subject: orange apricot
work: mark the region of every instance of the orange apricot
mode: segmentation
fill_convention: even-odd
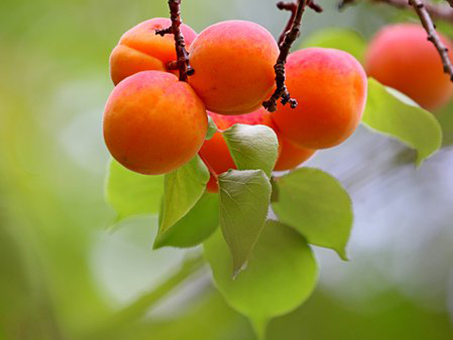
[[[255,23],[244,21],[235,20],[222,22],[211,26],[201,32],[190,47],[190,62],[195,71],[194,75],[189,78],[189,82],[205,104],[208,110],[219,114],[230,115],[235,115],[253,112],[260,107],[263,101],[267,100],[270,96],[274,87],[275,76],[273,67],[279,54],[278,45],[270,33],[263,27]]]
[[[167,64],[177,60],[176,54],[174,38],[172,34],[162,36],[154,34],[157,30],[164,29],[171,25],[170,19],[160,18],[154,18],[141,23],[126,32],[121,38],[118,44],[111,53],[110,60],[110,71],[112,80],[115,85],[125,78],[141,71],[151,70],[162,71],[168,71]],[[186,45],[189,46],[197,35],[189,26],[182,24],[181,31],[185,39]]]
[[[217,175],[225,172],[231,169],[236,169],[236,166],[232,158],[227,145],[221,133],[216,131],[212,139],[205,141],[200,151],[200,155],[210,168]],[[279,142],[279,156],[274,169],[277,171],[291,170],[307,160],[315,153],[315,150],[311,150],[298,147],[289,141],[277,131],[276,132]],[[219,130],[223,131],[238,123],[250,125],[256,125],[260,124],[275,129],[275,127],[271,120],[270,113],[263,108],[249,114],[232,116],[219,115],[209,112],[209,114],[216,124]],[[210,180],[207,185],[207,191],[213,193],[218,192],[218,185],[215,177],[211,175]]]
[[[316,150],[308,149],[299,147],[291,142],[281,134],[277,133],[279,141],[280,149],[280,153],[276,164],[274,168],[275,171],[280,171],[291,170],[295,168],[306,161],[313,156]]]
[[[441,59],[436,48],[427,38],[427,33],[421,25],[415,24],[398,24],[385,27],[374,37],[369,46],[366,56],[366,69],[369,75],[385,85],[396,89],[410,97],[425,109],[433,110],[445,104],[453,97],[453,84],[450,80],[448,75],[444,73]],[[453,43],[440,34],[441,39],[450,51],[450,59],[453,59]]]
[[[344,51],[321,48],[309,48],[289,54],[287,64],[287,86],[292,97],[296,99],[300,105],[294,110],[288,105],[284,106],[279,104],[277,111],[272,114],[272,119],[280,133],[281,133],[293,143],[300,147],[311,149],[321,149],[333,147],[345,141],[357,128],[361,120],[365,106],[367,95],[367,78],[365,72],[359,62],[352,56]]]
[[[235,169],[237,168],[231,155],[227,145],[221,133],[217,131],[210,140],[205,141],[199,153],[203,160],[208,164],[208,166],[217,176],[231,169]],[[220,131],[223,131],[238,123],[252,125],[257,125],[259,124],[271,127],[272,123],[269,114],[265,111],[259,111],[252,113],[243,115],[229,116],[221,115],[210,112],[208,112]],[[213,193],[218,192],[218,185],[215,177],[211,175],[211,178],[207,186],[207,191]]]
[[[183,165],[194,157],[201,147],[206,136],[208,124],[207,115],[204,105],[187,83],[179,81],[174,74],[156,71],[143,71],[125,79],[114,89],[109,98],[106,105],[103,125],[105,142],[112,156],[125,167],[133,171],[148,175],[156,175],[170,172]]]

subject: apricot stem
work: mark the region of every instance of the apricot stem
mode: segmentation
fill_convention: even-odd
[[[286,86],[286,71],[285,69],[286,61],[293,43],[299,37],[301,24],[302,20],[302,16],[305,11],[305,9],[309,2],[309,0],[298,0],[296,12],[291,17],[287,26],[288,30],[284,34],[283,40],[279,43],[280,53],[274,68],[276,76],[275,78],[277,87],[271,98],[263,103],[263,107],[270,112],[275,112],[277,108],[277,103],[280,99],[283,105],[290,104],[291,108],[296,108],[298,104],[296,100],[292,98]],[[282,6],[280,2],[277,6],[280,9],[286,9],[287,5]]]
[[[409,2],[419,17],[422,24],[426,31],[428,35],[428,40],[433,43],[437,50],[442,60],[444,68],[444,72],[449,75],[453,83],[453,66],[448,53],[448,49],[442,41],[437,33],[436,28],[429,13],[424,4],[421,0],[409,0]]]
[[[174,34],[175,45],[177,57],[176,65],[171,65],[173,69],[177,67],[179,71],[179,77],[180,81],[187,82],[188,76],[193,75],[194,71],[190,65],[189,60],[189,55],[186,48],[184,37],[181,31],[180,27],[182,23],[180,6],[182,0],[168,0],[170,10],[171,20],[172,23],[170,27],[161,30],[157,30],[155,34],[163,36],[167,34]]]

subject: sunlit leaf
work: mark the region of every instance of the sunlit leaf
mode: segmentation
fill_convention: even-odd
[[[309,243],[335,250],[342,259],[347,259],[345,248],[348,242],[353,222],[352,204],[348,194],[336,179],[321,170],[309,168],[300,168],[276,180],[278,188],[278,199],[271,204],[280,221],[296,229],[306,238]]]
[[[370,77],[369,82],[368,100],[366,109],[364,114],[363,121],[367,126],[377,131],[399,140],[410,147],[416,150],[418,155],[417,164],[421,164],[426,158],[430,156],[440,148],[442,141],[442,131],[438,122],[432,114],[418,106],[411,99],[395,90],[387,88],[375,80]]]
[[[164,234],[188,213],[194,207],[205,191],[206,185],[210,177],[209,172],[205,165],[198,155],[189,162],[175,171],[165,175],[165,188],[162,211],[160,218],[158,239]]]
[[[219,224],[219,202],[218,195],[215,194],[205,193],[188,213],[181,219],[164,233],[158,236],[154,244],[155,249],[166,246],[170,246],[182,248],[194,247],[200,244],[216,230]]]
[[[270,177],[278,156],[278,140],[274,131],[269,127],[262,125],[255,125],[235,124],[223,133],[224,138],[230,151],[232,157],[239,170],[256,170],[261,169]]]
[[[302,236],[292,229],[274,221],[268,221],[265,225],[261,236],[251,255],[246,269],[235,280],[231,276],[232,259],[227,245],[219,231],[205,243],[205,254],[211,266],[215,283],[219,290],[224,296],[229,305],[250,318],[258,335],[263,339],[267,322],[270,318],[288,313],[303,303],[311,295],[317,280],[317,266],[311,250]]]
[[[164,188],[164,176],[148,176],[139,174],[128,170],[112,159],[110,162],[106,181],[105,192],[106,200],[118,214],[118,220],[134,215],[141,214],[153,214],[158,213]]]
[[[231,170],[219,176],[220,198],[220,225],[224,236],[232,255],[233,260],[230,269],[230,277],[233,269],[235,276],[240,271],[247,261],[261,233],[268,211],[271,193],[271,187],[269,179],[262,170],[249,170],[245,171]]]

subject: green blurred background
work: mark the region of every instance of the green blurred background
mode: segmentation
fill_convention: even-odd
[[[166,0],[107,1],[103,0],[1,0],[0,5],[0,339],[16,340],[89,339],[122,339],[247,340],[255,339],[247,320],[230,309],[212,287],[207,271],[193,279],[145,315],[130,315],[121,311],[161,282],[179,266],[186,251],[170,249],[151,251],[156,227],[156,216],[143,216],[127,220],[111,229],[115,215],[103,199],[103,186],[108,154],[103,144],[101,127],[103,106],[112,87],[108,72],[108,55],[123,32],[147,18],[168,15]],[[268,339],[347,340],[434,340],[453,339],[453,149],[447,146],[417,170],[410,162],[414,154],[398,143],[362,128],[342,147],[320,153],[309,163],[335,174],[350,191],[355,205],[356,221],[350,246],[351,262],[343,263],[328,251],[316,250],[321,266],[321,283],[312,298],[296,311],[270,323]],[[273,0],[183,0],[184,21],[198,31],[215,22],[235,18],[255,21],[265,26],[277,37],[286,20],[286,15],[277,11]],[[328,27],[350,27],[368,38],[385,22],[406,18],[402,12],[364,4],[338,14],[334,1],[325,1],[325,14],[306,13],[302,40],[317,30]],[[446,145],[451,141],[453,107],[453,103],[443,112]],[[451,27],[443,27],[451,35]]]

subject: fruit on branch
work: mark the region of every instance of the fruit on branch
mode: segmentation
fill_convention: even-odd
[[[420,24],[397,24],[385,27],[374,37],[369,46],[366,57],[366,69],[369,75],[385,85],[396,89],[410,97],[421,106],[429,110],[435,109],[445,104],[453,95],[453,86],[448,75],[444,73],[441,59],[435,47],[427,38],[427,33]],[[450,59],[453,60],[453,44],[445,37],[440,35],[441,39],[450,51]]]
[[[243,115],[229,116],[216,114],[209,112],[209,114],[216,124],[219,130],[223,131],[236,124],[258,125],[259,124],[267,126],[271,128],[276,132],[279,142],[279,156],[274,169],[277,171],[291,170],[310,158],[315,152],[315,150],[310,150],[299,147],[291,143],[275,129],[268,111],[261,107],[260,109],[252,113]],[[236,166],[231,156],[227,145],[221,133],[217,131],[210,140],[206,140],[201,148],[200,153],[205,162],[209,163],[210,168],[215,171],[216,175],[222,174],[230,169],[236,169]],[[207,187],[208,192],[214,193],[218,192],[218,187],[216,178],[212,174]]]
[[[214,171],[217,176],[231,169],[235,169],[237,168],[231,156],[227,145],[221,133],[217,131],[210,140],[205,141],[200,151],[200,154],[204,161],[208,163],[210,168]],[[248,114],[231,116],[221,115],[209,112],[209,114],[217,126],[220,131],[226,130],[235,124],[241,124],[256,125],[260,124],[272,127],[272,123],[268,112],[263,110],[262,110]],[[218,191],[217,181],[212,174],[210,180],[207,186],[207,190],[214,193]]]
[[[279,50],[276,41],[266,29],[255,23],[235,20],[222,22],[211,26],[202,31],[192,44],[189,51],[191,65],[195,71],[194,75],[189,78],[189,82],[210,111],[226,115],[232,115],[250,113],[259,108],[266,99],[270,96],[275,85],[275,76],[273,67],[278,56]]]
[[[367,79],[366,74],[361,65],[354,57],[343,51],[333,49],[315,48],[309,48],[289,54],[287,65],[287,84],[290,94],[300,103],[296,109],[279,104],[276,112],[272,113],[272,119],[280,132],[293,143],[300,147],[311,149],[321,149],[333,147],[345,141],[356,129],[360,122],[365,106],[367,95]]]
[[[175,43],[173,34],[162,36],[154,34],[157,30],[164,29],[171,25],[171,20],[163,18],[154,18],[141,23],[131,29],[124,34],[110,56],[110,71],[112,80],[115,85],[125,78],[141,71],[149,70],[166,71],[170,71],[177,74],[177,70],[171,70],[167,67],[171,62],[175,62],[177,58],[176,56]],[[182,24],[181,31],[188,47],[198,35],[189,26]]]
[[[280,153],[276,164],[274,168],[275,171],[280,171],[291,170],[295,168],[306,161],[313,156],[316,151],[311,149],[302,148],[294,144],[281,134],[277,132],[277,134],[279,141]]]
[[[155,71],[144,71],[136,74],[123,80],[112,92],[107,102],[104,115],[104,136],[107,147],[114,158],[125,167],[136,172],[149,175],[154,175],[168,173],[183,165],[194,157],[201,147],[206,136],[208,125],[207,115],[204,105],[189,85],[184,82],[180,82],[176,76],[170,73]]]

